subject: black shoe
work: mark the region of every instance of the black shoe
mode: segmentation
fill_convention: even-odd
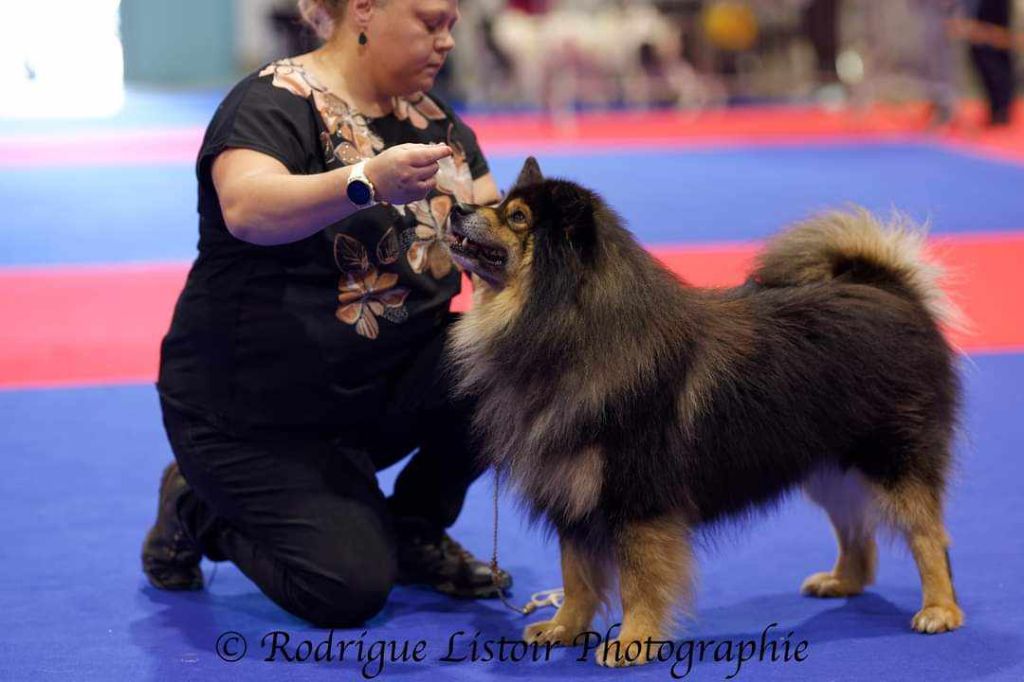
[[[187,487],[187,483],[180,472],[175,461],[164,469],[160,487],[157,520],[147,534],[142,549],[142,567],[150,583],[157,588],[168,590],[198,590],[203,588],[203,575],[200,568],[201,552],[192,540],[187,536],[178,519],[176,505],[178,498]]]
[[[426,584],[445,594],[459,598],[473,599],[496,598],[500,592],[511,588],[512,580],[508,573],[499,568],[496,582],[492,576],[490,564],[479,560],[445,533],[439,541],[427,541],[417,537],[406,537],[400,543],[398,549],[398,584]]]

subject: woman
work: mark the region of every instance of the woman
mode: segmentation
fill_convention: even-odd
[[[444,103],[426,95],[453,44],[451,31],[458,18],[458,0],[301,0],[299,9],[327,40],[319,50],[268,65],[236,86],[215,113],[198,156],[200,248],[162,346],[159,388],[165,426],[177,462],[164,471],[157,520],[143,547],[143,567],[152,585],[168,589],[201,589],[200,557],[232,561],[281,607],[321,627],[352,627],[378,612],[394,582],[426,583],[457,597],[493,596],[489,570],[444,533],[459,514],[468,485],[480,474],[467,433],[469,404],[451,400],[441,358],[451,302],[461,280],[442,241],[442,229],[453,202],[492,203],[500,196],[472,132]],[[418,448],[386,500],[374,474]]]

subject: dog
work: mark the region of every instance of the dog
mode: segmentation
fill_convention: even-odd
[[[525,641],[570,644],[587,630],[617,577],[624,616],[619,636],[597,649],[598,662],[610,666],[643,663],[656,656],[644,642],[670,640],[676,611],[691,600],[694,534],[765,508],[798,486],[828,514],[838,539],[838,558],[832,570],[812,574],[802,583],[802,593],[817,597],[844,597],[860,593],[876,575],[875,529],[887,525],[906,539],[921,575],[923,602],[911,625],[922,634],[952,631],[964,623],[953,587],[942,512],[960,403],[956,354],[942,333],[954,310],[937,284],[937,269],[921,259],[922,232],[899,224],[884,226],[861,209],[822,215],[782,232],[768,243],[746,284],[733,289],[705,290],[685,285],[643,249],[599,195],[570,181],[545,178],[531,156],[508,195],[495,207],[457,205],[446,238],[455,261],[475,278],[474,305],[452,328],[448,350],[459,393],[476,397],[474,424],[489,463],[513,484],[531,514],[557,532],[566,599],[552,619],[527,626]]]

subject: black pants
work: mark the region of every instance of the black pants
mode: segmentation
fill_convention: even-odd
[[[202,418],[162,402],[164,424],[175,456],[191,489],[179,499],[179,520],[209,559],[233,561],[263,592],[284,609],[320,627],[351,627],[379,612],[396,578],[396,535],[440,536],[457,518],[469,486],[482,472],[468,434],[471,404],[450,399],[450,381],[442,368],[443,334],[427,345],[398,383],[392,399],[377,421],[346,433],[327,435],[276,434],[272,437],[243,437],[229,435]],[[392,498],[385,499],[374,472],[395,463],[418,446],[419,450],[398,477]]]
[[[973,45],[970,49],[971,59],[983,85],[989,105],[991,121],[998,124],[1008,122],[1015,89],[1015,75],[1011,51],[983,45]],[[1006,28],[1010,27],[1011,4],[1010,0],[979,0],[975,17],[979,21],[992,24]]]

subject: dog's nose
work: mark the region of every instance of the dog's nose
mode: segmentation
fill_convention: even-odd
[[[474,212],[474,206],[460,202],[456,202],[454,206],[452,211],[454,215],[460,217],[464,217],[470,215]]]

